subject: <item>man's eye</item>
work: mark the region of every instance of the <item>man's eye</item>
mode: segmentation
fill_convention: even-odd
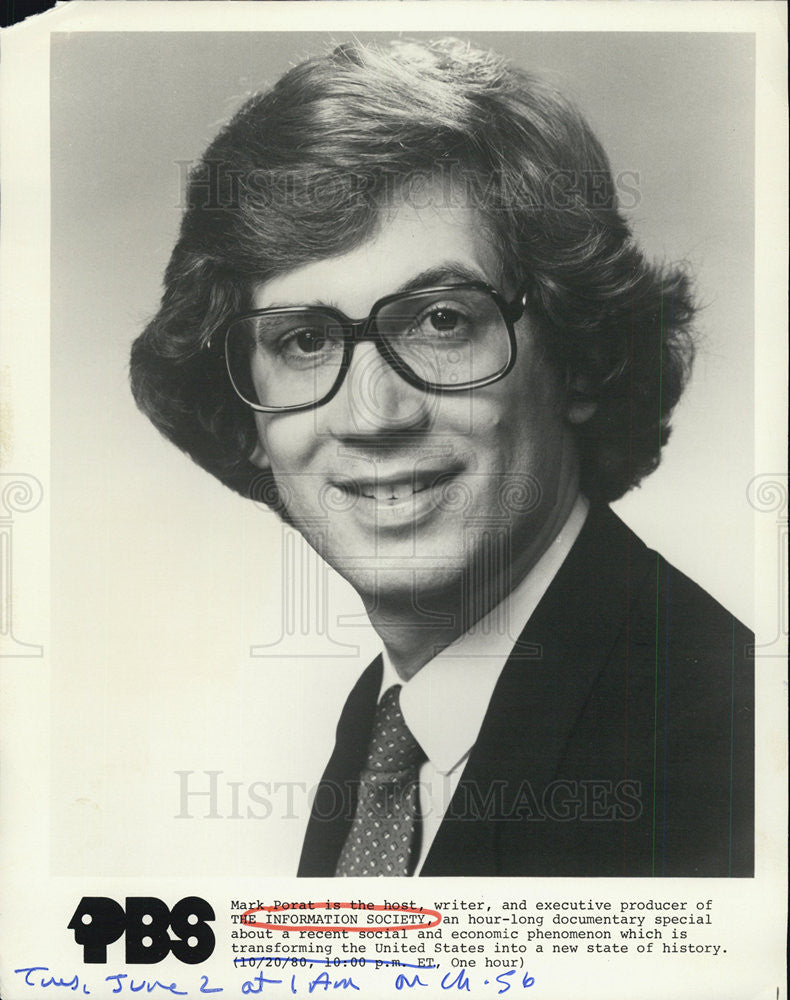
[[[433,311],[429,317],[430,324],[439,332],[449,332],[455,330],[461,319],[460,315],[457,311],[446,308],[440,308]]]
[[[471,318],[464,312],[448,305],[435,305],[426,310],[413,322],[410,332],[412,336],[433,338],[437,336],[444,338],[451,337],[466,337],[470,335],[472,324]]]
[[[319,326],[295,328],[282,335],[276,343],[275,354],[280,362],[288,366],[301,369],[310,366],[338,363],[343,351],[343,342],[342,337],[333,336],[324,326]]]
[[[286,352],[297,352],[305,354],[316,354],[326,350],[329,343],[325,330],[318,328],[293,330],[283,341],[283,347]]]

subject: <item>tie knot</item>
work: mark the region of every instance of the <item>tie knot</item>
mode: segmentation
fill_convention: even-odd
[[[366,767],[372,771],[384,774],[395,773],[415,768],[427,759],[425,754],[409,729],[402,714],[399,704],[401,685],[393,685],[383,695],[377,707],[368,752]]]

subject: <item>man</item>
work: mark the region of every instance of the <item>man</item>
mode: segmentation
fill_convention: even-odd
[[[683,271],[650,266],[620,215],[606,156],[579,113],[552,88],[494,56],[450,39],[424,44],[348,45],[294,68],[270,91],[253,97],[213,142],[193,174],[181,235],[171,258],[161,308],[132,350],[132,384],[138,403],[165,434],[229,487],[270,503],[359,593],[385,648],[350,693],[305,838],[299,875],[748,875],[752,873],[752,706],[748,632],[709,596],[640,542],[607,507],[657,466],[691,361],[693,304]]]

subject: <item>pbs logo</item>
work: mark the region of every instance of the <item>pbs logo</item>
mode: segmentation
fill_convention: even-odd
[[[82,946],[84,963],[107,963],[107,946],[125,937],[125,962],[132,964],[160,962],[170,954],[183,963],[197,964],[206,960],[214,952],[215,934],[207,922],[215,919],[215,913],[208,902],[197,896],[184,897],[171,908],[156,897],[126,897],[125,906],[108,897],[95,896],[82,898],[68,925],[74,933],[76,943]]]

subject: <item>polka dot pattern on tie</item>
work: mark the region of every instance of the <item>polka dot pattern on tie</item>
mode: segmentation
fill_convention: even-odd
[[[394,685],[387,690],[378,704],[366,761],[360,776],[357,807],[352,826],[340,856],[336,870],[337,876],[408,876],[419,838],[419,808],[418,775],[420,765],[426,760],[426,756],[406,725],[399,706],[400,685]]]

